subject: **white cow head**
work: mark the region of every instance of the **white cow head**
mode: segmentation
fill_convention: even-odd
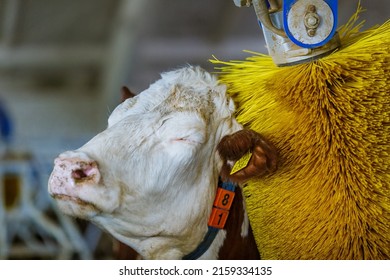
[[[218,178],[222,167],[230,159],[221,157],[217,151],[217,146],[224,136],[232,134],[242,129],[233,117],[234,107],[232,100],[227,97],[225,85],[219,85],[216,78],[198,67],[188,67],[162,74],[162,78],[138,95],[126,100],[113,111],[108,120],[108,127],[79,149],[62,153],[55,161],[54,169],[49,180],[49,193],[56,199],[61,210],[67,214],[92,221],[112,234],[116,238],[132,247],[145,258],[180,258],[195,248],[207,230],[207,222],[215,194]]]

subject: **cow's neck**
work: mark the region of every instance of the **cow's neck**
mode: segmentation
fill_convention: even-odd
[[[244,202],[240,188],[236,188],[235,193],[235,198],[231,207],[229,215],[224,229],[218,231],[218,233],[205,253],[200,256],[199,259],[260,259],[260,257],[248,219],[245,209]],[[116,257],[120,259],[131,259],[138,258],[137,253],[122,243],[120,242]]]
[[[231,207],[228,219],[223,230],[220,230],[217,236],[207,252],[198,259],[213,259],[216,251],[218,254],[217,259],[260,259],[260,257],[255,241],[248,219],[241,190],[240,188],[236,188],[235,193],[235,198]]]

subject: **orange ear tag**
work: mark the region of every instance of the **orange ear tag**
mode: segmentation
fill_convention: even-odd
[[[237,161],[236,162],[233,166],[231,171],[230,174],[231,175],[241,170],[247,166],[252,156],[252,153],[249,151],[244,155]]]
[[[216,197],[214,201],[212,212],[209,219],[208,224],[209,226],[221,229],[224,228],[226,221],[228,217],[230,208],[232,204],[235,195],[234,191],[227,190],[219,187],[217,190]]]

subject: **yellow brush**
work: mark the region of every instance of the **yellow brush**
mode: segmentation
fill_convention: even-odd
[[[245,126],[262,134],[276,146],[279,152],[280,162],[277,172],[263,179],[249,181],[244,190],[249,216],[259,250],[263,259],[390,259],[390,21],[363,32],[359,31],[363,24],[356,24],[360,8],[347,24],[338,30],[341,46],[328,55],[310,62],[281,67],[276,66],[271,56],[255,53],[244,61],[223,62],[215,58],[211,62],[217,64],[221,81],[228,85],[229,92],[237,104],[237,118]]]

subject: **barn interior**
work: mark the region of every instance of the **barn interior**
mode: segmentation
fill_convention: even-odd
[[[243,59],[248,56],[243,50],[267,53],[262,33],[252,8],[237,8],[231,0],[203,0],[191,1],[169,0],[162,1],[152,0],[0,0],[0,117],[1,129],[0,152],[0,259],[115,259],[114,241],[110,237],[91,224],[62,215],[47,193],[47,182],[56,156],[63,151],[77,148],[106,127],[107,117],[119,102],[121,86],[125,85],[135,92],[140,92],[159,77],[159,73],[187,64],[199,65],[213,72],[213,65],[207,61],[214,55],[222,60]],[[360,17],[366,21],[365,28],[382,23],[388,19],[390,12],[390,3],[385,0],[360,0],[361,4],[366,10]],[[355,12],[359,0],[344,1],[339,1],[339,27]]]

